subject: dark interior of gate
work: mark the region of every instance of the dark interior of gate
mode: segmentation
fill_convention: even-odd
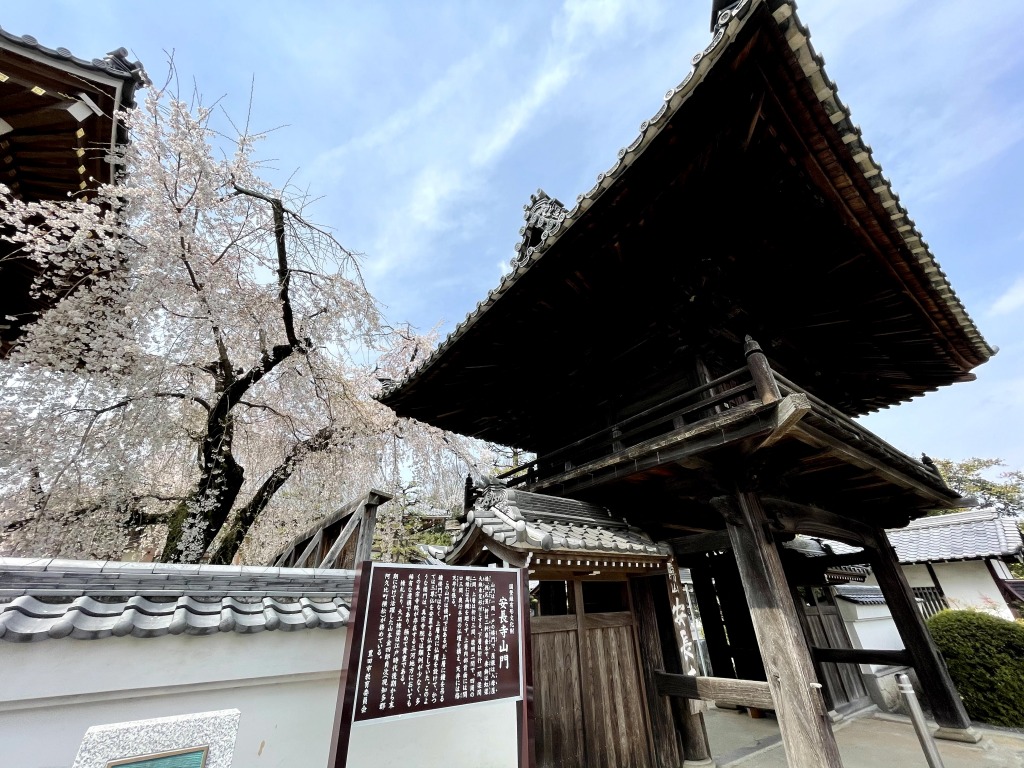
[[[540,192],[531,199],[514,269],[428,359],[380,397],[398,413],[450,430],[523,449],[537,456],[489,486],[469,489],[465,525],[448,561],[527,564],[536,587],[535,704],[539,765],[679,765],[675,758],[706,759],[709,748],[695,698],[775,710],[791,765],[841,765],[827,712],[863,697],[855,671],[860,663],[912,664],[936,719],[945,729],[967,729],[969,722],[884,533],[932,510],[962,504],[933,467],[904,455],[852,419],[973,377],[972,370],[992,355],[860,135],[788,1],[748,0],[730,5],[717,17],[712,41],[640,134],[571,209]],[[827,585],[870,565],[906,644],[903,651],[852,650],[837,631]],[[693,639],[674,618],[677,567],[690,568],[712,670],[690,666]],[[808,556],[790,546],[799,534],[849,543],[856,551]],[[597,589],[607,600],[587,600]]]

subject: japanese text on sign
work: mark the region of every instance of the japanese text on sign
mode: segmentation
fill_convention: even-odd
[[[520,667],[520,608],[522,600],[517,572],[511,570],[401,567],[374,564],[367,603],[365,633],[356,688],[354,720],[359,721],[469,703],[521,696]]]

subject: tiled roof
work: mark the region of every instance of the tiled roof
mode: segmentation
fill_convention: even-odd
[[[1018,528],[1016,518],[1000,516],[996,512],[980,510],[920,518],[910,523],[907,527],[886,531],[901,563],[910,563],[933,561],[978,559],[992,557],[1020,556],[1024,550],[1024,541]]]
[[[246,634],[272,630],[329,629],[344,627],[348,617],[354,578],[353,571],[231,566],[187,565],[20,558],[0,558],[0,641],[27,642],[55,638],[98,639],[111,636],[155,637],[170,634],[210,635],[225,631]]]
[[[784,542],[782,546],[786,549],[798,552],[807,557],[819,557],[835,553],[840,553],[840,548],[833,546],[836,542],[826,541],[818,538],[799,535],[792,540]],[[832,584],[843,584],[850,581],[863,582],[870,572],[870,568],[860,565],[834,565],[825,569],[824,574],[827,581]],[[852,552],[854,548],[849,548]]]
[[[691,69],[678,85],[666,92],[664,102],[651,118],[642,122],[637,136],[617,153],[617,158],[608,171],[598,174],[595,186],[578,196],[572,208],[545,219],[542,240],[530,248],[521,242],[511,263],[512,269],[420,365],[400,380],[383,387],[381,399],[406,386],[422,375],[500,299],[583,215],[586,210],[638,159],[699,85],[738,36],[753,8],[766,4],[832,123],[837,127],[857,166],[899,226],[900,235],[930,281],[931,288],[956,319],[971,345],[984,360],[995,353],[981,335],[886,177],[873,157],[871,148],[862,138],[861,129],[851,121],[849,109],[838,96],[837,87],[825,74],[824,60],[811,46],[808,28],[801,23],[796,13],[796,4],[787,0],[741,0],[720,13],[710,44],[693,56]]]
[[[912,521],[907,527],[885,531],[901,563],[909,564],[914,563],[1024,556],[1024,543],[1015,518],[1000,516],[995,511],[971,510],[963,512],[925,517]],[[860,548],[829,540],[828,545],[838,554],[855,551]]]
[[[146,79],[140,62],[128,62],[128,51],[124,48],[120,48],[107,54],[103,59],[96,58],[87,60],[76,57],[66,48],[60,47],[52,49],[42,45],[31,35],[19,36],[9,32],[0,27],[0,42],[11,44],[18,48],[34,52],[55,60],[68,62],[85,69],[113,76],[139,85]]]
[[[669,555],[671,551],[667,544],[655,544],[647,534],[614,517],[603,507],[574,500],[491,485],[468,512],[460,538],[465,538],[476,526],[487,536],[504,545],[522,550],[547,551],[574,551],[616,555],[628,554],[656,557]]]
[[[833,587],[836,597],[856,604],[865,605],[885,605],[885,600],[880,588],[876,586],[852,585],[838,585]]]

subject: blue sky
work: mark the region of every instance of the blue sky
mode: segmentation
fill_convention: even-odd
[[[4,0],[0,26],[90,59],[125,45],[158,81],[165,71],[166,51],[173,51],[180,77],[243,120],[254,87],[253,126],[280,127],[263,146],[272,183],[292,182],[316,195],[315,219],[334,228],[342,243],[365,254],[364,269],[370,290],[385,304],[389,319],[447,332],[496,284],[517,240],[523,205],[538,187],[569,204],[595,181],[689,69],[689,57],[707,43],[710,0],[600,0],[549,2],[214,3],[32,2]],[[996,455],[1024,468],[1024,310],[1024,57],[1024,2],[999,0],[978,6],[957,0],[872,0],[844,3],[805,0],[798,11],[864,136],[975,321],[1000,354],[977,371],[979,379],[867,418],[865,424],[906,452],[953,458]]]

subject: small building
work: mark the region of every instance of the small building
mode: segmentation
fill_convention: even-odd
[[[911,522],[906,528],[887,531],[910,587],[921,601],[926,617],[944,608],[981,610],[1006,619],[1014,618],[1007,601],[1006,581],[1013,578],[1007,564],[1024,562],[1024,542],[1016,518],[1002,516],[993,511],[978,510],[921,518]]]

